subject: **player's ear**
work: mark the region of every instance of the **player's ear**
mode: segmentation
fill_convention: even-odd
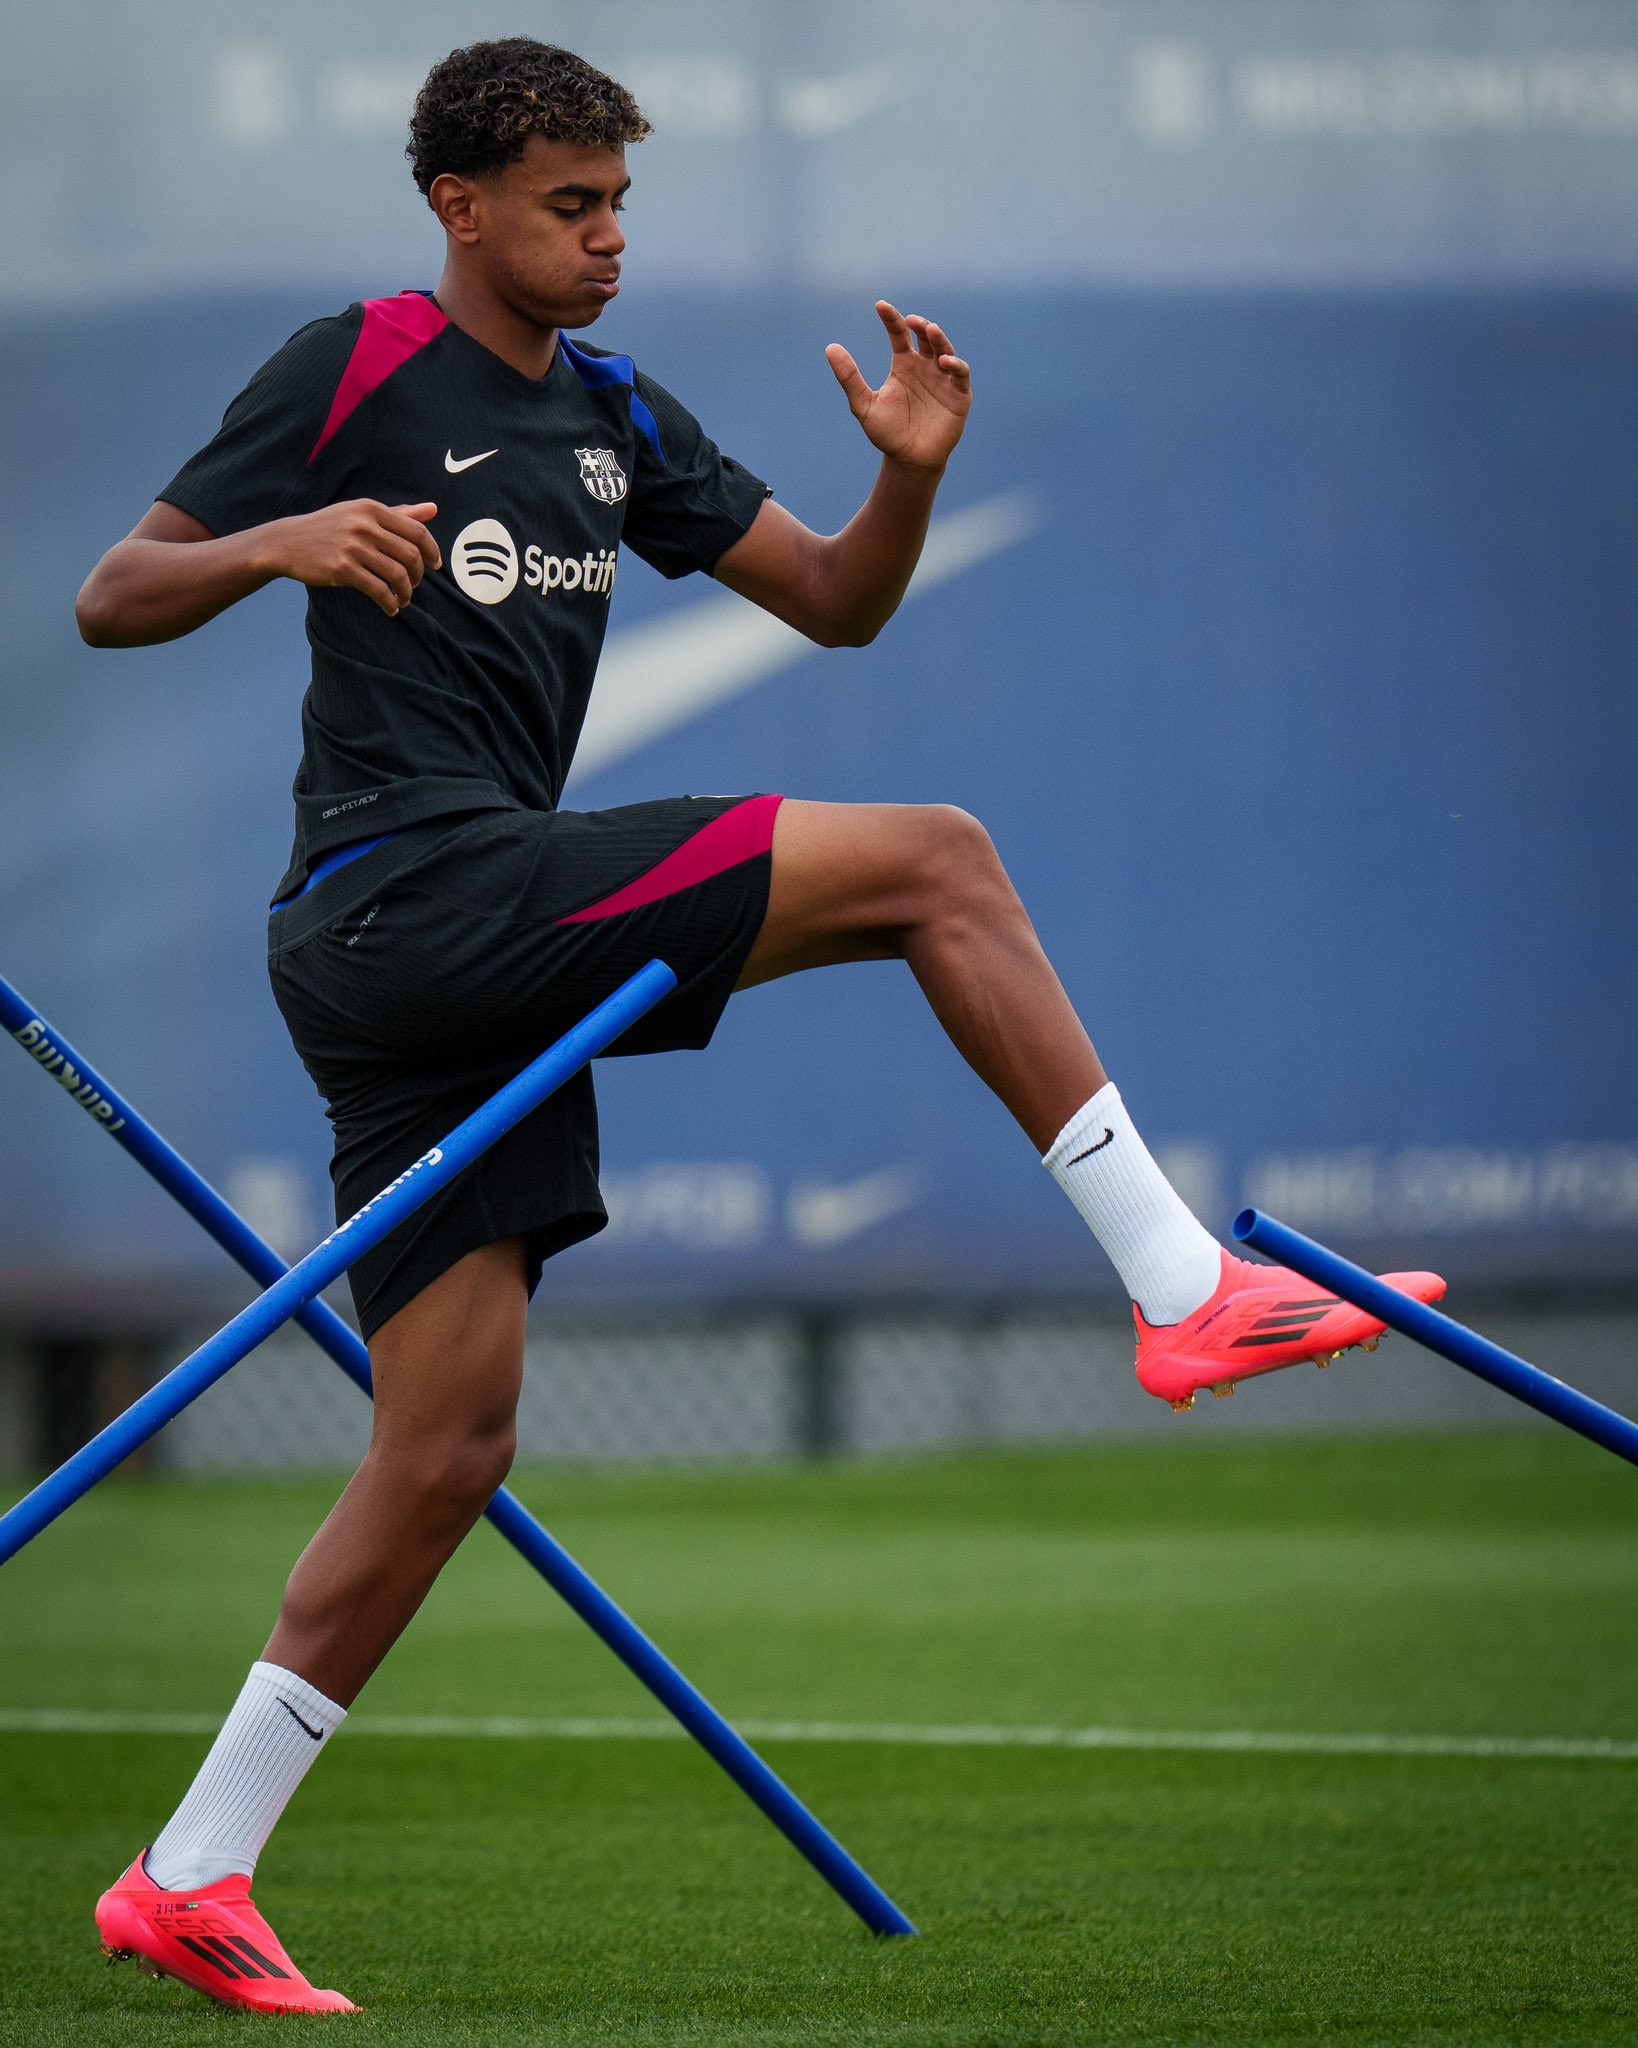
[[[477,241],[479,231],[474,202],[478,194],[474,182],[450,173],[444,173],[435,178],[428,193],[428,202],[448,234],[466,243]]]

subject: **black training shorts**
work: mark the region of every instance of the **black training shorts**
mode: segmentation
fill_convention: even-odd
[[[679,987],[610,1048],[623,1054],[705,1047],[742,970],[767,909],[776,796],[678,798],[589,813],[502,810],[422,822],[366,852],[269,916],[269,970],[275,995],[304,1064],[326,1102],[336,1141],[332,1168],[338,1221],[348,1218],[649,959],[658,957],[676,973]],[[588,1069],[563,1086],[350,1269],[350,1285],[366,1337],[468,1251],[514,1235],[529,1240],[531,1293],[545,1259],[603,1228],[594,1090]]]

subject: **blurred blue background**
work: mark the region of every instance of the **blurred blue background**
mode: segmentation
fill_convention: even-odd
[[[1638,486],[1638,22],[1627,5],[1579,4],[882,4],[535,7],[92,5],[86,0],[5,27],[0,405],[5,407],[4,712],[0,719],[0,967],[278,1242],[300,1250],[327,1226],[327,1127],[265,987],[263,907],[285,863],[304,671],[299,591],[270,590],[181,644],[117,656],[79,645],[74,589],[292,328],[355,297],[435,281],[439,243],[400,157],[406,108],[425,67],[455,41],[518,30],[567,41],[632,84],[659,131],[633,155],[626,288],[594,339],[629,350],[813,525],[840,524],[874,468],[820,354],[843,338],[874,379],[886,355],[869,306],[878,293],[941,319],[974,364],[977,399],[920,583],[873,648],[833,654],[735,635],[738,600],[623,560],[599,702],[567,801],[594,806],[693,789],[961,803],[987,822],[1073,995],[1162,1160],[1213,1229],[1249,1198],[1353,1251],[1516,1286],[1638,1283],[1638,948],[1634,942]],[[946,1046],[900,967],[810,975],[736,1000],[710,1052],[600,1068],[612,1229],[553,1267],[550,1295],[574,1303],[936,1301],[1094,1293],[1114,1280],[1012,1126]],[[179,1299],[220,1261],[18,1056],[0,1066],[0,1317],[22,1328],[44,1303]]]

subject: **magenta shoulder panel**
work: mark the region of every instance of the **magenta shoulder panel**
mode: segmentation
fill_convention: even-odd
[[[615,916],[678,893],[769,851],[771,847],[774,819],[783,798],[775,793],[749,798],[713,819],[648,871],[613,894],[557,922],[574,923]]]
[[[362,324],[321,433],[307,461],[312,462],[361,403],[448,324],[447,317],[428,295],[411,289],[392,298],[364,301]]]

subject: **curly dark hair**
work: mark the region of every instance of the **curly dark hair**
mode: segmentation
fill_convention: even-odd
[[[525,36],[476,43],[453,51],[430,71],[414,103],[407,152],[418,188],[425,196],[437,176],[445,172],[468,176],[498,170],[520,159],[529,134],[613,150],[648,136],[652,127],[629,92],[572,52]]]

